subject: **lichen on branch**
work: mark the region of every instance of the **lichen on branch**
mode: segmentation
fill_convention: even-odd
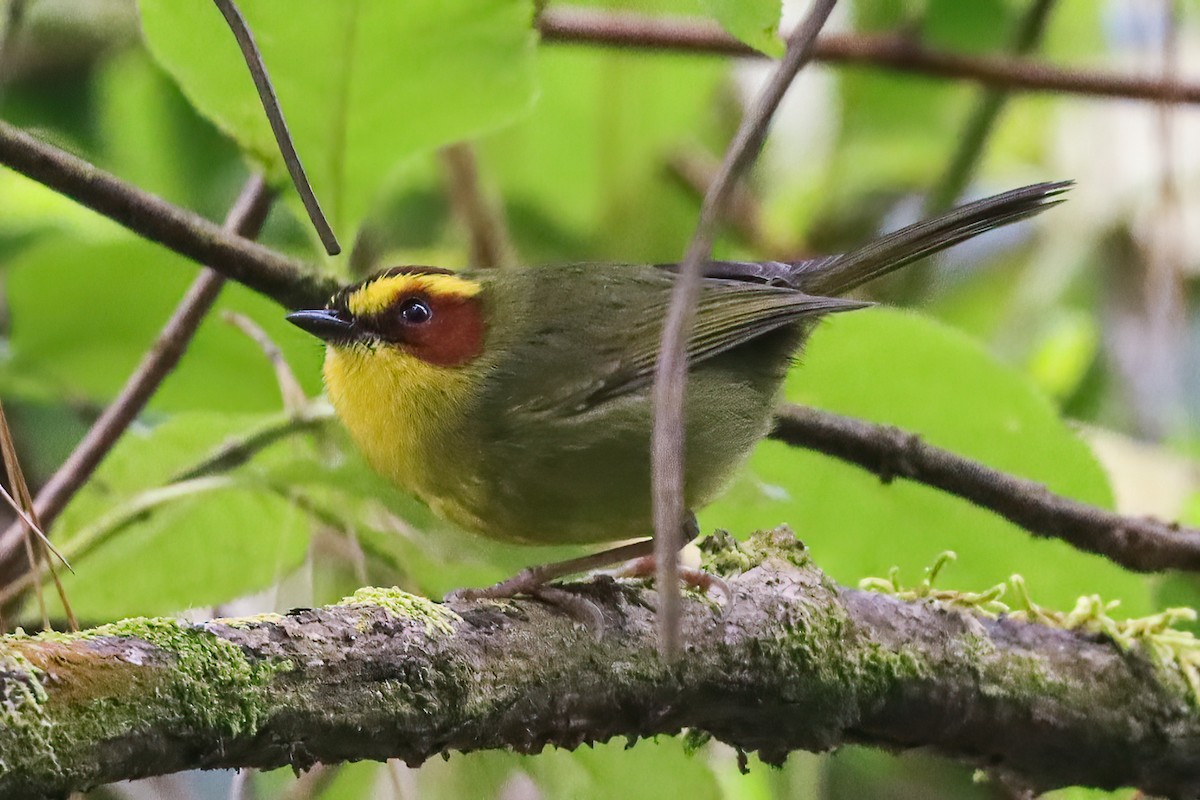
[[[1066,785],[1137,786],[1153,794],[1191,795],[1200,790],[1200,714],[1180,671],[1100,635],[951,608],[930,597],[915,602],[838,586],[820,571],[784,528],[739,542],[716,536],[706,544],[708,567],[725,574],[736,599],[731,609],[694,595],[684,599],[684,654],[666,662],[656,652],[653,592],[643,584],[602,577],[570,586],[570,592],[594,605],[604,627],[583,625],[564,610],[530,600],[436,603],[388,589],[363,590],[334,606],[196,624],[160,619],[129,620],[76,634],[11,635],[0,639],[0,796],[58,795],[112,781],[195,768],[307,766],[353,759],[401,758],[414,765],[441,752],[504,749],[531,752],[623,736],[633,738],[691,730],[779,762],[795,749],[824,750],[849,742],[929,750],[1020,778],[1023,785],[1041,789]]]

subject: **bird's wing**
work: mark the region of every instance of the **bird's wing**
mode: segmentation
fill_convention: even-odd
[[[704,282],[686,349],[689,361],[694,364],[730,350],[772,331],[804,318],[865,307],[868,303],[837,298],[813,296],[785,288],[747,283],[736,280],[723,280],[707,278]],[[647,320],[630,339],[631,347],[625,356],[620,369],[613,372],[593,394],[592,399],[599,401],[644,385],[652,379],[658,358],[661,341],[662,320]]]
[[[505,396],[503,406],[534,414],[583,412],[646,386],[653,377],[673,280],[668,272],[648,267],[604,265],[562,267],[561,281],[505,279],[505,285],[531,309],[523,316],[533,321],[502,349],[509,354],[493,373],[493,388]],[[686,348],[692,366],[803,318],[862,307],[865,303],[810,295],[788,288],[738,280],[705,278]],[[540,389],[535,395],[528,388],[535,385]]]
[[[871,305],[863,302],[802,294],[798,291],[765,285],[705,278],[686,347],[689,364],[693,366],[798,320]],[[586,410],[646,386],[652,381],[658,359],[668,295],[666,291],[658,302],[607,342],[598,343],[600,352],[610,354],[600,372],[574,395],[565,407]]]

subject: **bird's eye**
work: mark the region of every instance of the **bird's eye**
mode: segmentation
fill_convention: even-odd
[[[433,314],[432,310],[426,302],[418,298],[409,298],[402,303],[399,309],[399,314],[401,318],[405,323],[414,325],[426,323],[432,318]]]

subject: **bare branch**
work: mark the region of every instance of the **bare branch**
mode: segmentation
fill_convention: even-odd
[[[989,88],[977,99],[966,124],[958,137],[958,143],[944,173],[927,197],[924,210],[925,216],[933,216],[949,209],[962,194],[972,179],[991,133],[1003,110],[1012,90],[1005,88]],[[1017,56],[1024,56],[1033,51],[1041,40],[1056,0],[1032,0],[1021,19],[1010,51]]]
[[[762,256],[781,261],[800,260],[804,255],[796,243],[780,241],[773,238],[764,226],[759,199],[744,181],[739,181],[731,193],[722,220],[736,236]],[[698,199],[703,198],[716,176],[719,166],[717,159],[701,148],[680,149],[669,157],[666,164],[667,174]]]
[[[773,114],[800,69],[809,61],[816,38],[837,0],[817,0],[808,14],[789,37],[786,53],[765,88],[746,113],[701,204],[697,227],[678,272],[664,325],[652,393],[654,409],[652,444],[652,480],[656,563],[662,652],[668,656],[678,653],[679,576],[678,560],[685,514],[683,413],[687,373],[686,344],[700,290],[702,266],[710,256],[716,225],[739,178],[761,149]]]
[[[246,315],[227,310],[222,312],[221,318],[244,334],[259,347],[275,372],[284,410],[290,415],[300,415],[310,402],[302,386],[292,370],[281,349],[259,325]]]
[[[274,89],[251,31],[234,0],[214,0],[230,28],[241,50],[280,151],[284,163],[305,209],[327,253],[332,256],[341,253],[341,247],[323,212],[308,180],[304,169],[294,145]]]
[[[141,411],[165,378],[179,362],[197,329],[217,298],[225,279],[221,274],[205,269],[195,280],[152,345],[118,395],[95,422],[64,463],[44,485],[34,501],[35,514],[46,527],[50,526],[67,503],[86,482],[120,437]],[[257,236],[270,205],[271,193],[261,176],[254,176],[247,181],[225,221],[225,228],[232,235],[250,237]],[[23,526],[17,521],[0,535],[0,586],[11,584],[24,571],[17,552]]]
[[[113,220],[139,235],[164,246],[260,293],[291,309],[319,306],[339,287],[334,277],[318,275],[312,267],[226,231],[199,216],[143,191],[0,120],[0,163],[48,187]]]
[[[194,625],[170,619],[130,620],[72,636],[8,636],[0,640],[0,689],[9,707],[0,722],[0,793],[13,798],[52,795],[118,780],[199,768],[306,766],[347,760],[400,758],[414,765],[440,753],[494,749],[538,752],[549,744],[568,748],[621,736],[636,739],[691,728],[778,763],[793,749],[823,751],[843,743],[875,744],[893,750],[923,749],[991,769],[1038,790],[1067,785],[1136,786],[1154,795],[1195,796],[1200,787],[1200,713],[1179,671],[1099,637],[1041,624],[979,617],[933,602],[903,603],[892,596],[839,588],[815,568],[789,531],[762,534],[739,548],[722,541],[708,566],[739,563],[742,573],[729,581],[738,601],[727,612],[693,596],[682,605],[690,650],[685,661],[665,662],[656,653],[653,592],[603,578],[568,588],[604,618],[603,631],[590,630],[557,608],[533,601],[434,603],[393,590],[366,590],[336,606]]]
[[[1032,59],[1001,56],[975,56],[930,49],[903,35],[829,34],[818,40],[813,58],[824,63],[868,66],[952,80],[971,80],[990,87],[1162,102],[1200,103],[1200,82],[1178,83],[1101,71],[1057,67]],[[727,56],[762,57],[759,53],[734,39],[708,20],[555,7],[542,13],[538,23],[544,41]]]
[[[443,148],[439,153],[446,172],[448,189],[452,207],[470,236],[470,265],[480,267],[502,267],[515,265],[516,259],[501,205],[490,197],[480,182],[476,155],[471,143],[459,142]]]
[[[1060,539],[1083,551],[1099,554],[1129,569],[1144,573],[1173,569],[1200,571],[1200,530],[1147,518],[1130,518],[1049,492],[1042,484],[1010,475],[923,442],[917,435],[889,426],[879,425],[810,408],[788,405],[779,410],[770,438],[815,451],[852,463],[877,475],[886,483],[899,477],[942,490],[994,512],[1039,537]]]

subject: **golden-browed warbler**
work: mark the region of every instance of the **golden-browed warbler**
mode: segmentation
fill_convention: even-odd
[[[648,536],[652,531],[650,447],[652,413],[650,391],[665,316],[676,272],[675,265],[574,264],[455,272],[422,266],[393,267],[337,293],[325,308],[293,312],[287,319],[326,342],[325,385],[334,408],[373,467],[460,527],[494,538],[529,543],[592,543]],[[972,203],[881,237],[845,254],[792,262],[709,262],[687,344],[689,375],[685,413],[685,490],[688,507],[697,508],[714,499],[768,429],[783,379],[800,347],[820,316],[867,305],[838,296],[870,280],[991,229],[1030,217],[1055,204],[1069,182],[1035,184]]]

